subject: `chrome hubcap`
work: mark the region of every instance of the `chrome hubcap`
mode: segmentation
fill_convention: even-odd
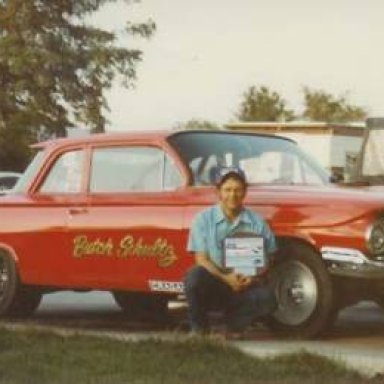
[[[273,275],[273,281],[277,298],[279,304],[274,316],[280,323],[288,325],[298,325],[306,321],[311,315],[315,309],[318,297],[318,289],[315,277],[310,269],[304,264],[298,261],[292,261],[282,265],[276,269]]]

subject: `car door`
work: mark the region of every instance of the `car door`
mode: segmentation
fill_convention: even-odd
[[[100,146],[92,148],[90,167],[89,194],[89,204],[85,212],[73,216],[68,226],[73,246],[72,256],[76,261],[78,270],[86,271],[87,285],[102,289],[157,290],[161,282],[169,282],[180,281],[186,264],[185,255],[186,231],[182,229],[185,206],[185,200],[182,187],[183,181],[180,171],[166,152],[159,147],[146,145],[124,145]]]
[[[19,230],[22,234],[16,244],[16,252],[22,256],[23,270],[29,276],[25,276],[28,282],[42,285],[65,286],[71,287],[79,284],[79,277],[75,269],[75,261],[70,255],[73,247],[71,241],[68,237],[68,225],[73,211],[86,211],[87,202],[83,184],[84,184],[83,172],[86,158],[84,148],[68,148],[53,155],[37,187],[29,193],[30,203],[21,209],[14,212],[13,222],[18,223]]]

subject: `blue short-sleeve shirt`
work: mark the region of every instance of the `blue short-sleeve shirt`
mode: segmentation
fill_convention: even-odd
[[[238,216],[233,222],[229,222],[222,211],[220,205],[215,205],[204,210],[196,215],[192,223],[189,235],[187,250],[190,252],[201,252],[207,254],[211,261],[219,267],[223,267],[223,242],[226,237],[239,232],[251,232],[263,237],[265,242],[265,247],[267,255],[277,251],[276,241],[274,236],[268,225],[261,216],[246,208],[243,208]]]

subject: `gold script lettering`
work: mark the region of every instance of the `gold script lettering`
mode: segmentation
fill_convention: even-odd
[[[87,236],[83,235],[75,236],[74,240],[73,257],[80,258],[84,256],[91,255],[105,255],[109,256],[112,255],[113,249],[113,244],[111,239],[103,241],[98,238],[93,241],[88,241]]]
[[[157,238],[153,244],[144,244],[143,238],[141,236],[136,242],[132,235],[128,235],[121,239],[120,246],[120,257],[126,257],[131,256],[143,258],[158,258],[158,265],[161,267],[167,267],[173,264],[177,259],[177,257],[174,251],[174,247],[168,244],[167,240],[163,238]]]
[[[93,256],[97,255],[117,257],[122,258],[135,257],[143,259],[146,258],[152,258],[157,260],[158,266],[165,268],[171,266],[178,258],[175,253],[173,245],[169,245],[167,239],[159,237],[152,243],[145,243],[142,237],[137,238],[136,240],[134,236],[128,234],[121,239],[118,246],[115,251],[113,240],[110,238],[102,241],[100,238],[90,241],[86,235],[76,236],[73,240],[73,257],[80,258],[87,256]]]

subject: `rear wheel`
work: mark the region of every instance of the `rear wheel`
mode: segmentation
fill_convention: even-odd
[[[120,307],[130,318],[142,320],[152,320],[163,321],[167,319],[168,315],[168,299],[166,296],[149,294],[141,292],[130,292],[114,291],[113,295],[116,302]]]
[[[0,316],[8,315],[25,316],[32,314],[37,308],[41,300],[42,294],[37,290],[24,286],[20,282],[16,265],[14,259],[7,253],[3,251],[0,251]]]
[[[271,272],[271,278],[278,302],[278,308],[270,320],[269,324],[276,331],[285,335],[297,338],[309,338],[317,336],[327,329],[337,315],[334,309],[333,302],[333,295],[332,282],[324,264],[317,253],[308,246],[300,244],[286,246],[286,252],[281,261]]]

